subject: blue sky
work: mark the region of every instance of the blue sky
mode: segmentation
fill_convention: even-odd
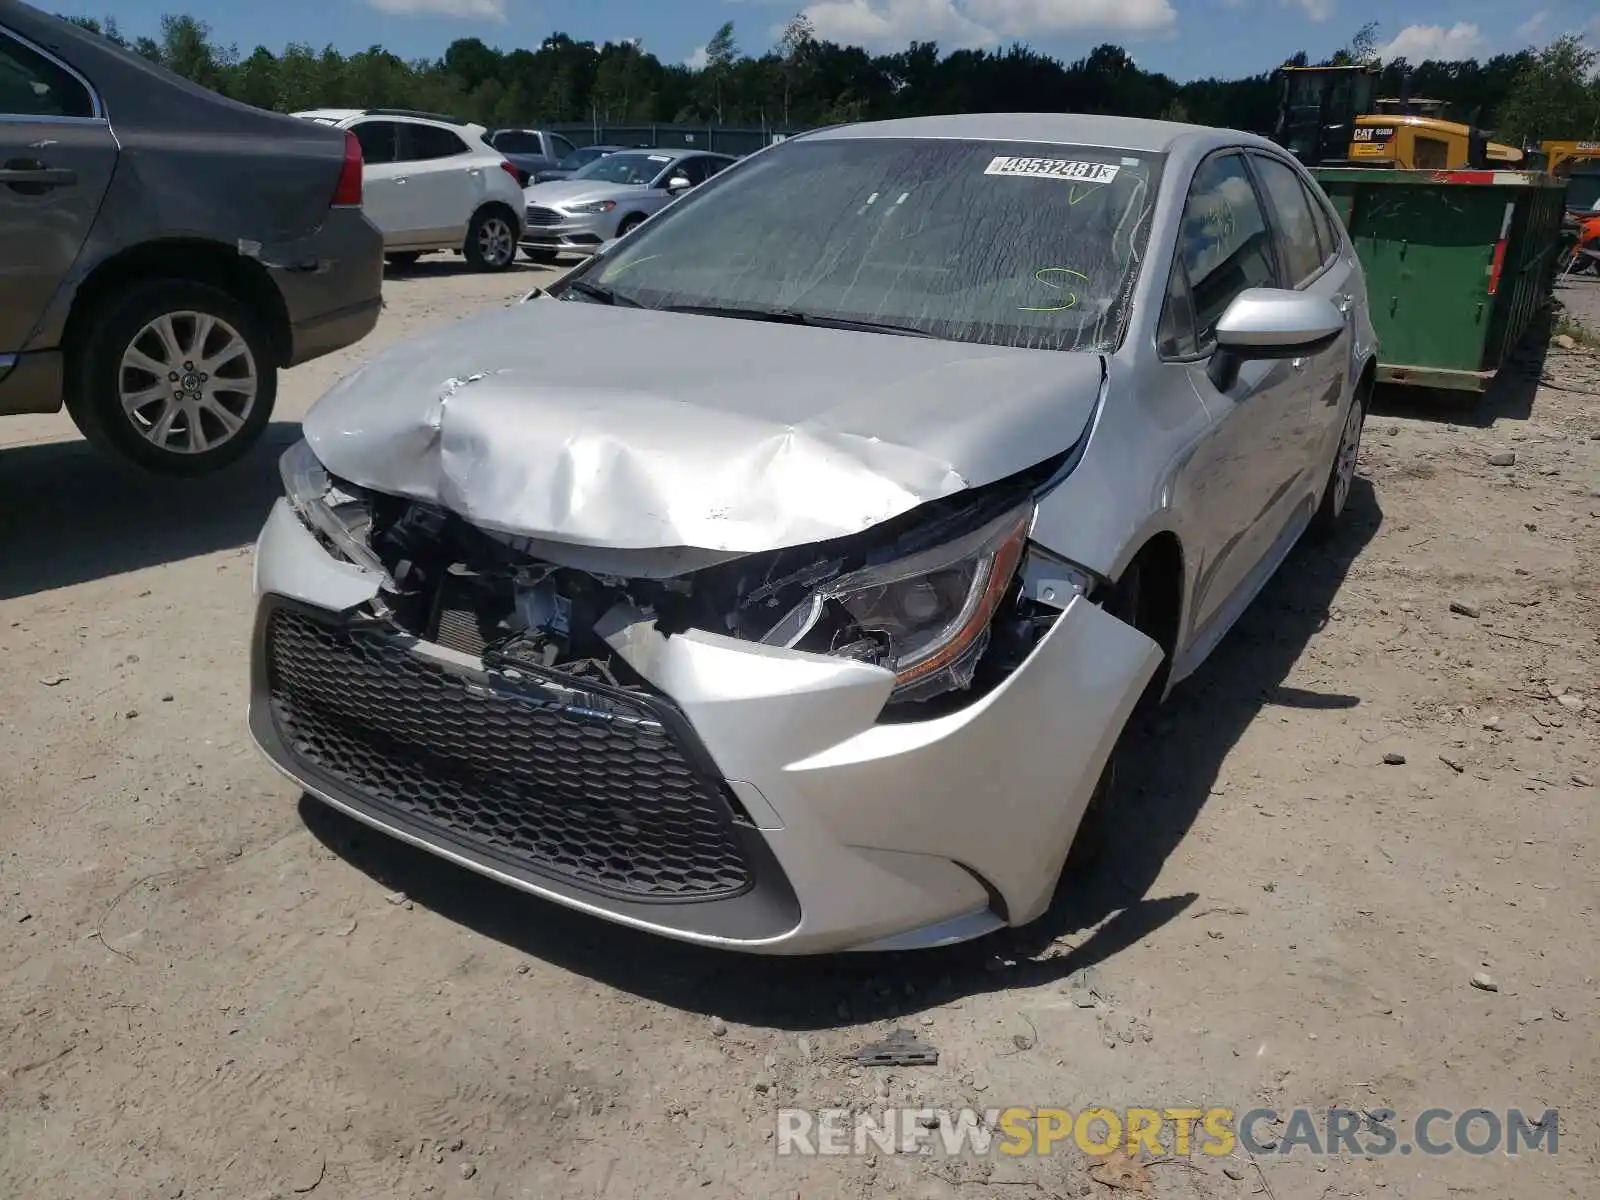
[[[691,61],[720,23],[732,19],[741,50],[757,54],[772,44],[776,28],[800,8],[809,14],[820,36],[877,50],[900,49],[911,39],[934,40],[943,48],[1001,46],[1017,40],[1070,60],[1103,40],[1121,43],[1144,67],[1184,79],[1209,75],[1234,76],[1268,69],[1299,48],[1317,56],[1341,46],[1366,20],[1380,20],[1380,40],[1408,58],[1481,56],[1545,42],[1563,31],[1580,31],[1600,43],[1600,14],[1591,0],[1418,0],[1403,6],[1371,0],[478,0],[275,0],[247,4],[236,0],[42,0],[55,11],[95,17],[114,16],[127,36],[155,32],[161,12],[188,12],[211,25],[218,40],[248,53],[257,43],[278,51],[289,40],[332,45],[347,53],[378,42],[406,58],[437,56],[456,37],[476,36],[498,47],[534,46],[552,30],[595,42],[635,38],[664,61]]]

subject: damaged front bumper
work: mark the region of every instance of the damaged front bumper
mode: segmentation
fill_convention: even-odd
[[[694,628],[666,636],[644,615],[613,612],[597,633],[653,691],[644,696],[534,668],[511,669],[402,633],[370,612],[384,577],[331,555],[282,500],[277,503],[257,546],[251,730],[266,756],[304,789],[363,822],[512,886],[608,919],[691,942],[772,953],[915,948],[957,941],[1037,918],[1048,905],[1059,871],[1109,751],[1162,657],[1158,646],[1081,595],[1072,597],[1016,670],[971,703],[925,720],[883,721],[896,676],[871,663],[768,646]]]

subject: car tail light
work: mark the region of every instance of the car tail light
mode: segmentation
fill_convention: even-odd
[[[519,187],[524,186],[525,178],[518,168],[510,162],[502,160],[500,164],[500,168],[505,171],[517,182]]]
[[[361,206],[363,198],[363,159],[359,141],[353,131],[345,130],[344,156],[335,190],[330,203],[334,206]]]

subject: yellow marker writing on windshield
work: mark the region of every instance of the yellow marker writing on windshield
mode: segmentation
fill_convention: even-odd
[[[1048,287],[1064,290],[1065,285],[1045,279],[1047,275],[1066,275],[1089,283],[1088,276],[1071,269],[1055,267],[1039,268],[1035,273],[1036,281]],[[1047,313],[1065,311],[1074,307],[1077,301],[1076,293],[1066,292],[1065,303],[1049,306],[1019,306],[1019,311]]]

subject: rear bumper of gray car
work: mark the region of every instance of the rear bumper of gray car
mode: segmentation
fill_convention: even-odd
[[[379,231],[359,208],[333,208],[312,243],[312,252],[301,263],[278,265],[268,262],[268,269],[283,298],[290,326],[285,366],[294,366],[357,342],[375,327],[382,307],[383,238]]]

